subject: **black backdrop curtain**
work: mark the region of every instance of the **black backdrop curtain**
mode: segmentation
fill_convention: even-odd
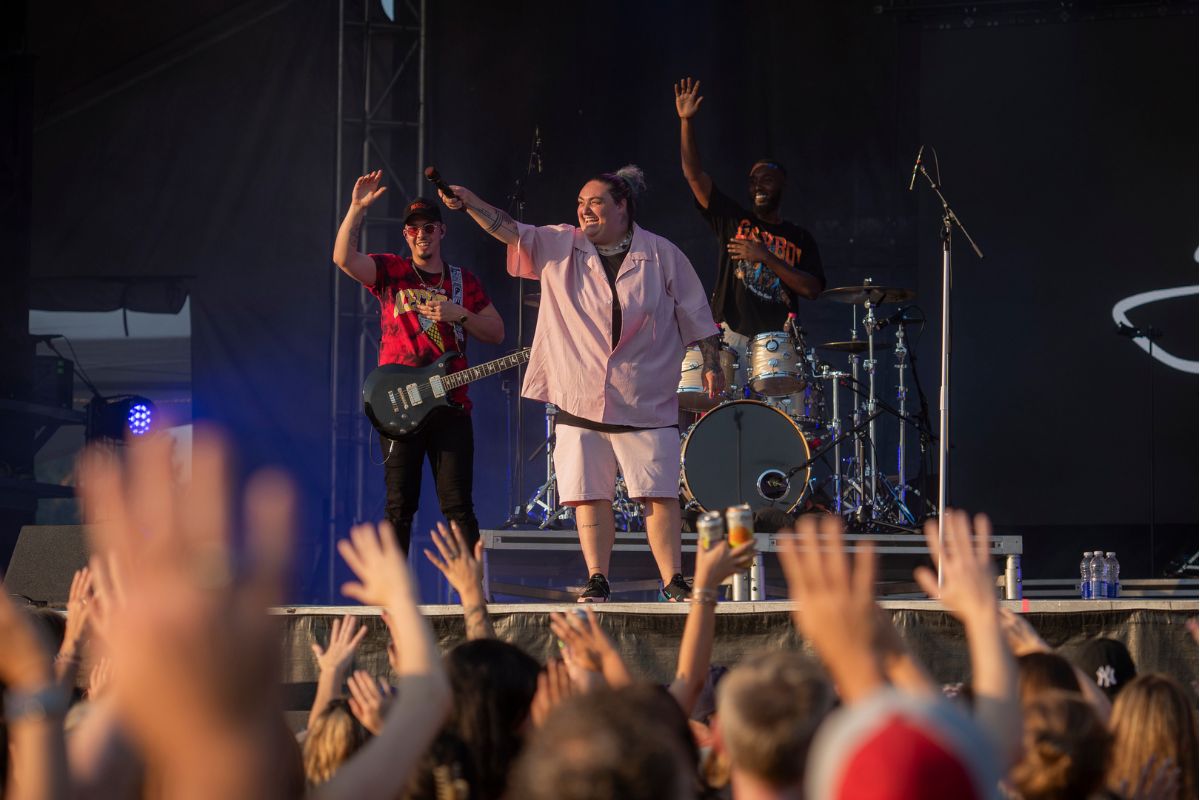
[[[707,169],[727,192],[740,197],[749,163],[770,154],[790,169],[785,214],[817,235],[831,286],[873,280],[915,287],[931,321],[917,343],[923,383],[936,413],[939,268],[936,209],[927,196],[905,192],[912,155],[921,141],[938,147],[945,188],[989,256],[976,264],[960,237],[956,250],[953,499],[966,507],[991,511],[1004,531],[1027,533],[1026,575],[1069,574],[1077,542],[1125,551],[1126,574],[1148,574],[1141,561],[1148,508],[1149,436],[1148,357],[1111,333],[1111,305],[1134,292],[1195,283],[1197,53],[1193,17],[1122,19],[936,28],[911,15],[880,14],[871,2],[619,2],[586,9],[534,0],[519,4],[429,2],[428,161],[501,207],[525,166],[535,123],[543,134],[545,171],[529,180],[527,221],[570,222],[578,187],[592,174],[633,161],[645,168],[652,188],[640,212],[646,227],[679,243],[711,284],[717,245],[696,213],[680,173],[671,83],[688,74],[705,82],[698,136]],[[247,466],[279,461],[298,474],[307,501],[296,598],[327,600],[323,522],[328,498],[330,305],[337,5],[331,2],[209,0],[190,4],[82,3],[65,19],[54,18],[51,4],[32,4],[41,111],[35,140],[34,277],[191,276],[196,414],[229,426]],[[1155,408],[1158,520],[1195,544],[1197,377],[1158,365]],[[507,515],[504,397],[498,379],[476,383],[477,507],[485,527]],[[448,257],[479,274],[516,337],[515,287],[503,273],[503,248],[466,219],[449,217]],[[1139,311],[1136,320],[1168,331],[1163,346],[1195,359],[1195,299]],[[848,307],[814,302],[804,317],[812,341],[846,339],[850,328]],[[540,441],[540,408],[528,403],[526,454]],[[880,435],[880,460],[890,473],[894,431]],[[535,460],[518,494],[525,497],[540,480]],[[88,94],[94,75],[112,76]],[[429,486],[422,508],[437,508]]]

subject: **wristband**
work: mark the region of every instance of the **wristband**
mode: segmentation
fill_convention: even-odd
[[[44,721],[54,718],[61,718],[65,716],[70,706],[70,697],[56,685],[52,683],[32,692],[9,690],[4,694],[4,714],[6,722],[10,725],[23,721]]]
[[[716,605],[718,600],[718,590],[714,588],[694,588],[690,598],[693,603],[708,604]]]

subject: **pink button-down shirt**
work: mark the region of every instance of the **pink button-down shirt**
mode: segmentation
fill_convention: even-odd
[[[622,314],[621,336],[616,348],[612,348],[612,292],[596,248],[577,227],[566,225],[536,227],[518,223],[519,241],[508,247],[508,271],[512,275],[541,281],[541,299],[531,357],[522,391],[523,397],[556,405],[564,411],[592,421],[649,428],[675,425],[678,421],[677,388],[685,345],[718,333],[704,289],[687,257],[672,243],[635,225],[632,243],[614,283]]]

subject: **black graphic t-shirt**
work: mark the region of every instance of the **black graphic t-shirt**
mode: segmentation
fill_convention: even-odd
[[[824,290],[825,277],[817,244],[809,232],[790,222],[766,223],[713,185],[707,209],[697,204],[697,208],[717,235],[719,247],[719,261],[716,285],[712,297],[714,320],[725,323],[736,332],[750,337],[766,331],[781,330],[789,312],[799,313],[797,297],[766,264],[731,259],[726,246],[730,239],[747,239],[760,242],[784,262],[817,278]]]

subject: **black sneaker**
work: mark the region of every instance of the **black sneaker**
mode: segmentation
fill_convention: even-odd
[[[587,584],[577,599],[578,603],[608,602],[611,592],[609,583],[604,575],[600,573],[596,573],[590,576]]]
[[[689,600],[692,592],[692,588],[684,578],[682,574],[678,573],[673,576],[669,582],[662,587],[660,594],[660,600],[670,602],[684,602]]]

